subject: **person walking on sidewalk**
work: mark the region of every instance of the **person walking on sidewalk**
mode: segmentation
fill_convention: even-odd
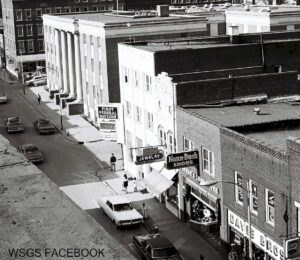
[[[128,181],[127,175],[125,173],[124,175],[123,186],[125,193],[127,193]]]
[[[112,171],[114,171],[115,173],[116,169],[116,157],[115,157],[113,152],[110,158],[111,170]]]
[[[134,177],[133,188],[134,192],[135,192],[139,191],[137,189],[137,182],[136,177]]]
[[[40,94],[38,94],[37,98],[38,100],[39,105],[41,101],[41,97]]]

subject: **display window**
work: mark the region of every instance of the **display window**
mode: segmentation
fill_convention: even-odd
[[[191,220],[193,220],[200,223],[210,223],[217,222],[217,220],[215,212],[200,201],[199,200],[192,196],[191,207]]]

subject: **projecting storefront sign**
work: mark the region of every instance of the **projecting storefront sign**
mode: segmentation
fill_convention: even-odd
[[[98,106],[98,117],[102,119],[116,119],[114,120],[118,119],[118,109],[117,107],[105,106]]]
[[[155,162],[162,161],[164,157],[164,155],[163,151],[159,150],[156,153],[145,155],[136,156],[136,159],[135,164],[139,165],[151,163]]]
[[[277,260],[281,260],[285,259],[284,256],[284,252],[283,247],[274,241],[268,236],[263,233],[257,229],[252,225],[251,228],[251,239],[253,243],[273,258]],[[248,223],[244,221],[244,220],[234,213],[228,209],[228,225],[241,234],[247,237],[249,237],[249,227]]]
[[[183,168],[199,164],[199,152],[197,151],[189,151],[185,152],[173,154],[169,154],[167,157],[166,166],[167,169],[174,169]]]

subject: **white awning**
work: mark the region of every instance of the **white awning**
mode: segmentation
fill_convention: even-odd
[[[168,170],[164,167],[160,172],[160,174],[167,178],[168,180],[172,180],[172,179],[178,172],[178,170]]]
[[[156,196],[158,196],[164,192],[168,189],[173,185],[173,181],[170,180],[165,177],[160,173],[157,171],[152,171],[144,178],[144,182],[148,190]]]

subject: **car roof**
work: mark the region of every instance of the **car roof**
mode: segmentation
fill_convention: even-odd
[[[38,147],[36,145],[30,144],[25,144],[21,145],[23,148]]]
[[[147,240],[147,243],[153,248],[159,248],[174,247],[173,245],[167,238],[163,237],[159,237],[155,238]]]
[[[9,117],[8,120],[11,121],[18,121],[21,119],[18,117]]]
[[[40,118],[42,119],[37,119],[38,122],[49,122],[49,120],[47,119]]]
[[[114,205],[118,204],[129,203],[130,203],[130,200],[125,197],[121,195],[116,195],[118,196],[110,196],[102,198],[106,201],[108,200],[109,201]]]

